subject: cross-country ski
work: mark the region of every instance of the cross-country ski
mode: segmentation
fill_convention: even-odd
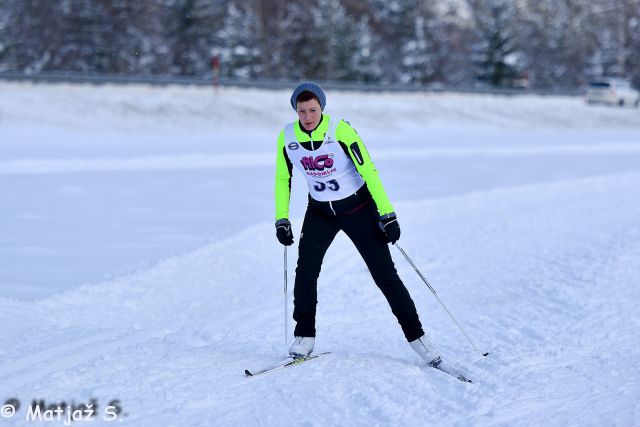
[[[442,361],[442,360],[439,356],[437,359],[431,362],[427,365],[431,368],[441,371],[463,382],[473,383],[473,381],[467,377],[469,375],[464,374],[457,369],[450,366],[446,363]]]
[[[245,376],[255,376],[264,374],[275,371],[280,369],[287,368],[292,366],[299,365],[310,360],[312,360],[327,354],[330,352],[319,353],[319,354],[303,356],[299,356],[295,357],[291,356],[282,361],[269,366],[253,370],[245,369]]]

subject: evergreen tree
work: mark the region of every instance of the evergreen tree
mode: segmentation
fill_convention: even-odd
[[[533,85],[539,87],[574,87],[585,83],[585,73],[588,66],[589,58],[593,53],[598,40],[594,36],[599,29],[590,10],[592,4],[570,0],[529,0],[522,3],[520,7],[518,24],[520,31],[521,46],[526,59],[526,64]]]
[[[403,76],[404,82],[411,83],[428,83],[432,78],[434,71],[430,47],[430,41],[427,37],[427,32],[426,23],[427,17],[423,14],[425,10],[418,10],[414,15],[411,23],[413,24],[413,31],[403,45],[402,54]]]
[[[296,0],[287,2],[286,13],[283,23],[285,29],[282,48],[283,54],[283,60],[289,70],[288,76],[297,79],[317,79],[321,80],[329,78],[329,70],[327,66],[330,53],[330,39],[327,35],[328,28],[326,28],[321,9],[317,3]]]
[[[341,0],[319,0],[315,24],[318,32],[318,37],[324,41],[328,41],[328,51],[323,66],[327,69],[326,78],[333,80],[362,81],[375,79],[375,71],[371,72],[365,69],[372,66],[372,61],[374,56],[372,44],[374,40],[366,18],[356,20],[349,15]]]
[[[55,30],[61,25],[62,19],[59,6],[54,3],[43,0],[6,0],[0,12],[7,17],[3,20],[6,26],[3,32],[5,39],[2,60],[7,62],[1,68],[18,70],[28,73],[36,73],[50,69],[55,60],[55,54],[61,47],[61,34]]]
[[[226,13],[226,5],[229,0],[165,0],[166,13],[164,14],[163,25],[165,33],[164,37],[169,41],[169,50],[166,54],[170,56],[170,73],[175,75],[198,76],[207,76],[210,72],[210,65],[212,54],[212,49],[217,46],[224,46],[224,42],[220,39],[220,35],[224,28],[224,17]]]
[[[476,46],[477,79],[495,87],[504,87],[509,85],[517,74],[513,59],[516,47],[510,22],[513,22],[513,15],[508,3],[500,0],[477,1],[476,20],[479,41]]]
[[[0,7],[3,12],[0,15],[0,72],[11,70],[11,65],[8,58],[11,47],[10,45],[11,39],[9,32],[11,28],[10,23],[13,19],[14,7],[14,1],[2,0],[0,3]]]
[[[222,30],[218,34],[221,45],[213,49],[213,53],[220,55],[222,64],[223,74],[229,77],[246,78],[256,77],[260,71],[260,50],[255,29],[257,25],[257,18],[255,12],[255,5],[247,1],[232,0],[227,4],[226,13]]]
[[[290,77],[291,73],[289,68],[289,64],[285,60],[289,54],[286,50],[289,36],[285,18],[287,14],[287,8],[288,0],[254,0],[254,5],[256,13],[257,26],[254,30],[258,37],[260,77],[283,78]]]
[[[356,43],[355,49],[351,58],[351,66],[353,80],[368,83],[380,81],[382,75],[381,59],[380,38],[372,29],[367,16],[363,16],[355,25]],[[351,76],[347,75],[344,79],[349,80]]]
[[[433,48],[432,59],[433,68],[432,81],[453,86],[464,86],[474,82],[476,77],[474,66],[472,48],[476,38],[473,25],[469,18],[472,14],[469,6],[464,3],[452,2],[431,15],[427,27]]]
[[[625,6],[625,26],[628,38],[627,38],[625,47],[626,65],[625,73],[632,81],[632,83],[636,89],[640,90],[640,0],[627,0]]]
[[[415,37],[415,29],[414,20],[419,0],[370,0],[374,11],[374,25],[379,32],[381,53],[380,57],[382,73],[382,80],[387,82],[410,81],[412,76],[405,68],[405,56],[407,52],[407,47]]]

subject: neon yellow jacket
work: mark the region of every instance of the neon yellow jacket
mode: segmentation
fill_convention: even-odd
[[[358,172],[362,177],[372,196],[380,215],[385,215],[394,211],[373,163],[362,141],[355,130],[345,121],[341,120],[336,129],[336,136],[338,141],[344,148],[356,143],[363,159],[358,159],[353,155],[353,150],[346,149]],[[276,220],[283,219],[288,219],[292,171],[292,165],[286,153],[285,146],[284,129],[279,135],[277,144],[275,190]],[[328,128],[330,116],[324,114],[319,127],[312,132],[311,137],[300,128],[300,124],[297,120],[294,127],[297,140],[301,143],[309,141],[322,141]]]

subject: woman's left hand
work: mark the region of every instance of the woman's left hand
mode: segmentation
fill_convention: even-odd
[[[397,218],[394,212],[383,216],[380,219],[379,225],[381,229],[385,234],[388,243],[395,244],[399,240],[401,232]]]

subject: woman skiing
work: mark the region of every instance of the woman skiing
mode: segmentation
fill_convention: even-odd
[[[276,235],[280,243],[289,247],[294,241],[291,225],[288,218],[292,171],[294,165],[305,176],[309,191],[308,204],[301,231],[294,289],[295,339],[288,352],[294,357],[308,355],[313,351],[316,333],[315,324],[317,297],[317,281],[325,253],[338,232],[343,230],[354,244],[367,266],[376,284],[383,293],[399,323],[408,342],[427,364],[439,363],[439,354],[427,340],[412,299],[398,275],[390,254],[388,243],[394,244],[400,238],[400,228],[394,211],[363,142],[349,123],[323,113],[327,98],[321,87],[310,81],[298,85],[293,92],[290,101],[300,120],[286,125],[279,135],[277,146],[275,193],[276,215]]]

